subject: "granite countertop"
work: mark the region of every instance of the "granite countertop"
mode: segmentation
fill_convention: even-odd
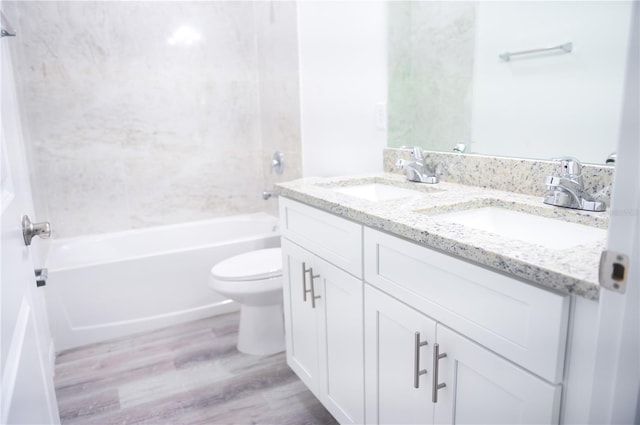
[[[565,294],[575,294],[591,300],[599,300],[598,268],[600,255],[606,247],[606,231],[594,242],[567,248],[550,248],[518,240],[444,220],[439,216],[448,212],[491,206],[498,207],[590,226],[606,230],[608,226],[608,212],[589,212],[556,207],[544,204],[541,197],[483,188],[442,181],[434,185],[409,182],[401,175],[388,173],[326,178],[308,178],[277,184],[281,196],[293,199],[365,225],[441,251]],[[369,201],[331,190],[340,186],[349,186],[370,183],[381,183],[422,192],[418,195],[380,201]]]

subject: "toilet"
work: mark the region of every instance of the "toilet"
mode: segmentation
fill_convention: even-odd
[[[282,274],[282,259],[281,248],[270,248],[257,250],[234,256],[217,263],[211,270],[209,285],[216,292],[238,302],[241,306],[240,321],[237,347],[240,352],[255,355],[266,355],[278,353],[285,350],[283,313]]]

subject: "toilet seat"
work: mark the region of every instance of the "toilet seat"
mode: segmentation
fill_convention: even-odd
[[[249,281],[269,279],[282,276],[282,259],[281,248],[268,248],[249,252],[237,255],[222,261],[214,266],[211,270],[211,274],[214,279],[225,281]]]

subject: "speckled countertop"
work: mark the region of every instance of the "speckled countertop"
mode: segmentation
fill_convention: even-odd
[[[541,197],[449,182],[443,182],[433,185],[408,182],[403,175],[387,173],[369,175],[328,178],[309,178],[278,184],[278,189],[281,195],[368,226],[508,274],[523,280],[567,294],[574,294],[593,300],[599,300],[598,267],[600,254],[606,247],[606,231],[598,241],[563,249],[550,248],[518,240],[444,220],[439,216],[448,212],[488,206],[494,206],[604,229],[608,227],[608,213],[598,213],[560,208],[544,204]],[[382,183],[423,192],[418,195],[380,201],[369,201],[335,191],[335,187],[356,185],[370,183]]]

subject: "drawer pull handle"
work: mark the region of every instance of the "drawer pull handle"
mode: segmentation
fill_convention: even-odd
[[[315,300],[321,298],[321,296],[317,295],[315,295],[315,286],[314,279],[320,277],[320,275],[314,275],[313,272],[313,268],[309,268],[310,280],[310,289],[309,291],[311,295],[311,298],[312,308],[316,309],[316,305]]]
[[[307,287],[306,276],[307,272],[311,272],[312,274],[312,268],[306,268],[306,263],[302,261],[302,266],[303,286],[303,302],[307,302],[307,293],[311,292],[311,290],[308,290]]]
[[[419,377],[422,375],[427,373],[427,370],[425,369],[420,370],[420,347],[427,345],[429,343],[426,341],[420,341],[420,332],[415,332],[414,355],[414,388],[419,389]]]
[[[439,359],[447,357],[447,353],[439,353],[439,344],[434,342],[433,369],[432,402],[437,404],[438,398],[438,390],[446,387],[446,383],[438,383],[439,365]]]

